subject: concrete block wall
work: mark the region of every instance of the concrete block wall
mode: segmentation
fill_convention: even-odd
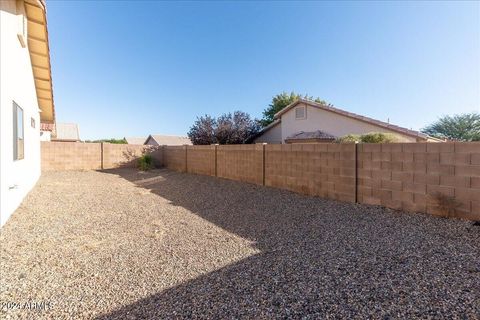
[[[357,197],[359,203],[374,204],[407,211],[422,212],[437,215],[446,215],[445,209],[439,208],[438,193],[452,197],[460,204],[453,213],[454,216],[471,219],[480,219],[480,143],[406,143],[384,144],[358,144],[358,152],[358,192]]]
[[[265,145],[265,185],[289,190],[305,194],[340,200],[344,201],[355,202],[355,144],[278,144],[278,145]]]
[[[143,155],[147,148],[145,146],[141,145],[115,144],[104,143],[103,148],[103,169],[109,169],[121,167],[137,167],[137,159]]]
[[[480,142],[463,143],[404,143],[382,144],[309,144],[275,145],[163,146],[147,152],[153,155],[155,164],[177,171],[208,175],[285,189],[305,194],[346,201],[377,205],[407,211],[428,213],[436,215],[446,215],[444,209],[439,206],[438,194],[453,198],[459,204],[451,215],[474,220],[480,220]],[[140,156],[146,146],[141,146],[67,142],[42,142],[42,170],[93,170],[135,165],[135,160],[128,161],[126,155]]]
[[[216,176],[224,178],[285,189],[300,193],[345,201],[377,205],[406,211],[445,215],[444,209],[439,207],[438,194],[452,197],[459,205],[451,215],[458,217],[480,221],[480,142],[472,143],[404,143],[382,144],[309,144],[275,145],[239,145],[217,146],[215,159],[214,146],[189,146],[186,154],[181,152],[183,147],[165,149],[167,153],[174,149],[175,155],[165,157],[174,157],[177,171],[187,171],[193,173],[213,175],[216,162]]]
[[[187,168],[186,150],[186,146],[162,146],[164,152],[163,157],[164,166],[167,168],[175,171],[186,172]]]
[[[264,145],[260,144],[254,145],[221,145],[217,146],[217,176],[223,178],[234,180],[247,182],[261,185],[264,184],[263,172],[264,168],[263,162],[264,152]]]
[[[82,170],[97,170],[102,168],[102,159],[101,144],[99,143],[62,142],[41,142],[41,157],[42,171]]]
[[[216,172],[216,145],[200,145],[198,146],[187,146],[187,172],[189,173],[205,175],[215,176]]]
[[[42,171],[82,170],[93,170],[108,169],[124,167],[136,167],[138,158],[144,153],[148,153],[152,155],[155,165],[159,167],[163,165],[163,153],[162,148],[151,146],[102,143],[61,142],[41,142],[41,149]]]

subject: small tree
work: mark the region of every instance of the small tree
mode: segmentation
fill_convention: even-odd
[[[442,117],[437,121],[430,125],[422,129],[422,132],[435,137],[452,139],[462,141],[480,141],[480,113],[469,113],[463,114]]]
[[[241,111],[236,111],[233,115],[233,132],[232,139],[233,143],[246,143],[247,139],[259,132],[260,128],[259,122],[256,120],[251,118],[249,114]]]
[[[215,136],[217,143],[222,144],[242,144],[246,143],[247,139],[257,133],[260,129],[258,121],[251,119],[250,115],[244,112],[240,111],[236,111],[232,114],[230,113],[221,115],[216,121],[217,125],[215,132]]]
[[[251,118],[249,114],[241,111],[235,111],[232,115],[232,113],[223,114],[216,119],[208,115],[198,118],[188,133],[188,135],[194,145],[219,143],[220,144],[242,144],[247,143],[247,139],[254,135],[260,130],[260,126],[257,120]]]
[[[265,109],[263,113],[263,117],[260,121],[260,124],[265,127],[274,121],[274,115],[281,110],[292,103],[299,99],[311,100],[321,104],[330,105],[323,100],[319,98],[314,98],[311,96],[298,94],[292,91],[290,94],[283,92],[273,97],[271,102],[269,106]]]
[[[207,145],[216,143],[215,135],[214,134],[216,126],[216,120],[212,117],[208,115],[197,117],[195,122],[187,134],[190,139],[194,145]]]
[[[218,117],[216,121],[216,126],[214,130],[214,134],[216,142],[220,144],[232,144],[233,132],[233,123],[232,116],[229,112],[228,114],[224,114]]]

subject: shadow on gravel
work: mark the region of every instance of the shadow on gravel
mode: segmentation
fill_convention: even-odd
[[[452,226],[461,222],[418,215],[403,214],[376,207],[351,204],[298,195],[285,191],[204,176],[183,174],[165,170],[157,170],[144,174],[131,170],[110,170],[105,172],[118,175],[130,181],[149,179],[139,185],[164,198],[235,234],[255,242],[261,253],[123,307],[109,314],[101,315],[97,319],[188,318],[268,318],[275,317],[296,318],[301,317],[322,318],[328,315],[341,318],[388,317],[474,317],[480,313],[478,302],[480,298],[478,264],[479,251],[473,252],[458,239],[441,235],[452,233]],[[476,240],[474,233],[468,241]]]

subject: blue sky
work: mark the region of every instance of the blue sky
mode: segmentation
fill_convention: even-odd
[[[317,96],[343,109],[417,130],[445,114],[480,111],[480,2],[449,3],[383,2],[158,2],[47,1],[47,8],[57,122],[78,122],[82,139],[134,136],[146,136],[151,133],[185,135],[196,117],[205,114],[217,115],[234,110],[243,110],[258,118],[274,95],[283,91],[295,91]]]

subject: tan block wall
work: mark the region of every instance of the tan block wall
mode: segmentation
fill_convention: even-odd
[[[203,146],[199,145],[200,146],[187,146],[187,172],[190,173],[206,175],[215,176],[215,168],[216,164],[215,159],[215,150],[216,146],[212,145],[207,145]]]
[[[164,154],[163,160],[164,162],[164,166],[172,170],[176,171],[185,172],[186,170],[186,146],[163,146]]]
[[[157,168],[163,166],[163,149],[157,146],[145,145],[117,144],[103,143],[103,169],[107,169],[125,167],[131,167],[133,168],[138,166],[137,162],[139,157],[140,157],[144,154],[149,154],[153,157],[154,164]]]
[[[41,142],[41,151],[42,171],[71,170],[94,170],[101,169],[102,164],[101,151],[101,143],[62,142]]]
[[[63,170],[90,170],[109,169],[123,167],[136,167],[138,158],[145,152],[151,154],[154,160],[154,164],[159,167],[163,165],[163,154],[162,149],[154,146],[133,145],[102,143],[92,143],[70,142],[42,142],[41,146],[42,166],[42,171]]]
[[[217,176],[219,177],[263,185],[263,145],[257,144],[259,145],[221,145],[217,146]]]
[[[123,167],[137,167],[137,159],[142,156],[143,153],[146,149],[146,147],[142,145],[116,144],[104,143],[103,148],[103,169],[107,169]]]
[[[176,171],[216,176],[224,178],[285,189],[301,193],[346,201],[378,205],[401,210],[442,215],[446,214],[438,206],[435,195],[439,193],[454,197],[460,204],[453,215],[464,218],[480,220],[480,142],[471,143],[404,143],[382,144],[321,144],[189,146],[166,146],[150,151],[157,166],[163,166]],[[102,168],[102,147],[100,143],[54,142],[42,142],[42,170],[96,170]],[[144,146],[118,145],[103,143],[103,165],[105,169],[123,166],[133,166],[133,162],[127,160],[126,154],[140,156]]]
[[[283,145],[265,145],[265,185],[289,190],[305,194],[346,201],[355,202],[355,144],[285,144]]]
[[[456,216],[466,218],[480,218],[480,143],[413,143],[381,144],[358,144],[358,201],[362,203],[375,204],[401,210],[428,213],[438,215],[445,215],[444,211],[440,210],[435,194],[439,193],[454,197],[461,205],[455,212]]]

